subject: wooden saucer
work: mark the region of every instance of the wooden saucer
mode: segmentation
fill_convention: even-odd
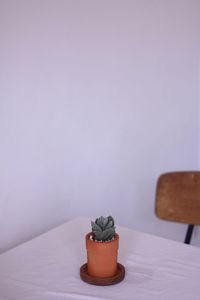
[[[124,266],[119,263],[117,265],[117,272],[113,277],[105,278],[101,278],[92,276],[88,274],[87,269],[87,263],[86,263],[80,267],[80,275],[81,279],[89,284],[101,286],[105,286],[112,285],[116,284],[120,282],[124,279],[125,275],[125,270]]]

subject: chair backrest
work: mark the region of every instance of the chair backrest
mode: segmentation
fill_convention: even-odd
[[[200,171],[192,171],[190,172],[173,172],[164,174],[160,176],[157,183],[156,192],[156,205],[155,209],[156,215],[160,218],[165,220],[178,222],[188,224],[200,225]]]

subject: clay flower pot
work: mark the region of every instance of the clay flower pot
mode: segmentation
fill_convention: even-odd
[[[115,275],[117,271],[117,261],[119,242],[119,235],[115,233],[114,240],[113,240],[106,242],[94,242],[96,241],[90,239],[90,236],[94,236],[92,232],[91,232],[86,235],[87,262],[87,271],[89,275],[96,277],[102,278],[111,277]]]

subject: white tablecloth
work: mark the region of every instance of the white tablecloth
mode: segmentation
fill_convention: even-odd
[[[77,218],[1,255],[0,256],[0,300],[57,300],[72,299],[87,300],[117,299],[165,300],[200,300],[200,249],[195,247],[167,240],[121,227],[116,227],[120,237],[119,261],[126,267],[126,276],[124,281],[114,286],[102,287],[89,285],[79,279],[79,268],[86,260],[85,240],[84,236],[90,229],[90,220],[83,218]]]

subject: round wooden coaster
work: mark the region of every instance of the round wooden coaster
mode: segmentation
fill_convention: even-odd
[[[89,284],[101,286],[106,286],[116,284],[120,282],[124,279],[125,275],[125,270],[124,266],[119,263],[117,265],[117,273],[113,277],[105,278],[101,278],[92,276],[88,274],[87,269],[87,263],[86,263],[80,267],[80,275],[81,279]]]

